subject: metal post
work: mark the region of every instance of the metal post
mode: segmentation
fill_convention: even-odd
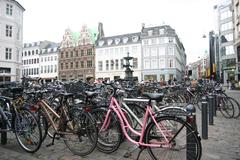
[[[3,120],[0,127],[3,131],[2,130],[1,137],[1,144],[4,145],[7,143],[7,132],[3,130],[6,130],[7,129],[7,125],[6,121]]]
[[[204,139],[208,139],[208,105],[206,97],[202,97],[202,118],[201,116],[202,120],[202,138]]]
[[[191,125],[194,130],[197,130],[196,117],[196,107],[195,109],[194,105],[190,104],[186,107],[187,115],[187,122]],[[187,136],[187,147],[186,151],[187,157],[186,157],[187,159],[185,160],[191,160],[193,156],[194,158],[196,155],[197,154],[192,152],[195,151],[196,151],[196,146],[191,145],[194,143],[194,137],[191,136]],[[190,133],[189,129],[187,129],[187,135],[191,134]],[[191,155],[188,154],[191,153]]]
[[[216,107],[213,107],[214,103],[214,98],[212,94],[209,94],[208,98],[209,110],[209,125],[213,125],[214,124],[213,113],[214,115],[213,111],[214,113],[214,108]]]
[[[215,94],[213,94],[214,99],[213,102],[213,116],[216,117],[217,113],[216,115],[217,107],[217,95]]]

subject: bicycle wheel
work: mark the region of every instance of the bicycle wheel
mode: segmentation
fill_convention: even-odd
[[[165,116],[157,118],[157,122],[158,126],[153,122],[149,123],[149,124],[146,129],[145,136],[145,140],[147,144],[159,144],[159,147],[147,147],[147,149],[149,153],[154,160],[165,160],[176,159],[183,160],[181,159],[196,160],[200,160],[202,151],[200,139],[190,125],[184,121],[180,118],[172,116]],[[161,129],[161,131],[165,134],[163,135],[158,128],[159,126]],[[191,139],[191,143],[188,141],[189,143],[186,142]],[[167,140],[163,137],[166,136]]]
[[[232,104],[233,104],[234,108],[234,117],[232,118],[238,118],[240,115],[240,106],[238,102],[238,101],[231,97],[228,97]]]
[[[42,142],[42,133],[41,128],[39,123],[35,117],[30,111],[26,110],[20,110],[16,115],[14,118],[15,118],[14,123],[15,133],[17,140],[19,144],[26,152],[33,153],[37,151],[40,147]]]
[[[107,113],[107,109],[103,108],[97,108],[92,111],[92,114],[96,120],[99,131],[98,136],[98,141],[97,146],[98,150],[104,153],[111,153],[117,150],[119,147],[123,139],[123,137],[120,125],[118,120],[114,114],[112,113],[111,112],[108,120],[108,126],[106,130],[100,131],[101,127],[102,126],[105,119],[105,117]]]
[[[234,108],[233,104],[229,98],[230,97],[223,97],[220,99],[219,106],[220,111],[225,118],[233,118],[234,116]]]
[[[48,133],[48,129],[49,125],[48,127],[48,122],[46,117],[43,112],[44,111],[38,110],[35,114],[38,119],[38,121],[40,124],[41,129],[42,133],[42,142],[45,140]]]
[[[93,119],[90,114],[79,109],[73,109],[75,110],[71,110],[69,114],[70,114],[71,120],[67,122],[67,123],[64,128],[64,131],[68,133],[63,135],[65,144],[69,149],[70,151],[76,155],[83,156],[85,156],[91,153],[95,148],[97,144],[98,134],[98,133],[95,121]]]

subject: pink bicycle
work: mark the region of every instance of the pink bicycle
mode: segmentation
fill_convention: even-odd
[[[174,116],[155,114],[152,109],[151,101],[161,101],[163,98],[163,94],[155,93],[143,93],[149,99],[149,103],[146,107],[146,111],[143,120],[143,125],[140,131],[134,130],[125,113],[121,108],[118,101],[116,97],[122,96],[123,91],[119,89],[112,83],[106,85],[111,85],[114,89],[113,97],[112,95],[111,99],[110,104],[103,121],[99,132],[98,145],[102,150],[106,149],[105,153],[109,153],[113,152],[118,149],[122,141],[123,134],[131,143],[139,146],[141,150],[136,158],[138,159],[143,149],[147,149],[152,159],[171,160],[171,159],[190,160],[197,160],[201,159],[202,150],[201,145],[200,139],[197,132],[190,126],[188,122],[182,118]],[[134,139],[129,133],[130,132],[135,135],[136,135]]]

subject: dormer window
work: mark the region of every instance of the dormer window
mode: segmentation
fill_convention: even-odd
[[[111,45],[113,41],[114,40],[110,39],[108,41],[108,45]]]
[[[152,36],[153,32],[154,31],[150,30],[148,32],[148,36]]]
[[[133,36],[132,39],[133,42],[137,42],[138,40],[138,36]]]
[[[99,41],[98,45],[99,43],[99,46],[102,46],[104,43],[104,41]]]
[[[115,44],[118,45],[120,41],[120,39],[118,38],[115,39]]]
[[[159,35],[163,35],[165,31],[164,28],[160,28],[162,29],[159,29]]]
[[[128,37],[124,37],[123,39],[123,43],[127,43],[128,41]]]

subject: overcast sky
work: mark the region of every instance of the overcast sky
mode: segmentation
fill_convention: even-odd
[[[208,47],[208,37],[204,39],[202,38],[204,34],[208,35],[208,32],[214,29],[215,27],[216,20],[213,7],[219,0],[17,0],[26,10],[24,13],[24,18],[23,35],[24,43],[46,40],[57,42],[61,42],[65,29],[69,28],[74,31],[80,31],[82,25],[86,24],[91,28],[97,28],[98,22],[102,22],[105,34],[105,36],[110,36],[135,32],[140,32],[142,22],[146,24],[146,26],[167,24],[174,28],[185,48],[187,56],[187,63],[197,60],[199,56],[203,56],[205,51]]]

